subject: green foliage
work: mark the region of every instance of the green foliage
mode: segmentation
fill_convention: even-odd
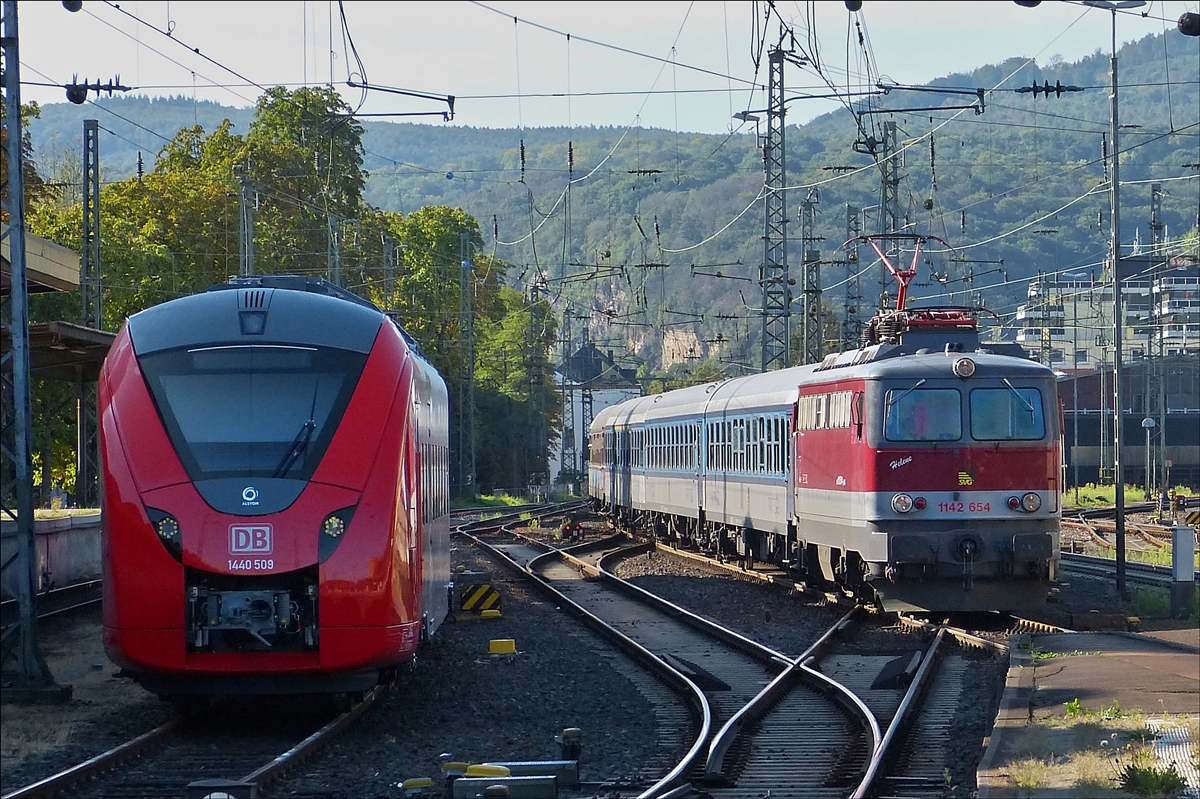
[[[1066,715],[1068,719],[1094,719],[1108,721],[1122,717],[1122,712],[1118,700],[1114,700],[1108,707],[1097,710],[1092,710],[1082,705],[1081,701],[1077,698],[1065,703]]]
[[[1138,745],[1132,743],[1122,748],[1120,755],[1113,763],[1117,775],[1115,780],[1124,791],[1139,797],[1178,797],[1188,788],[1186,780],[1177,770],[1174,763],[1164,769],[1157,764],[1153,748],[1144,744]]]
[[[401,216],[428,206],[457,206],[478,219],[495,220],[498,237],[497,253],[529,274],[540,268],[551,277],[584,278],[595,264],[626,267],[622,273],[551,285],[580,311],[594,313],[592,337],[612,339],[664,371],[680,354],[664,356],[667,330],[688,338],[698,356],[754,366],[759,327],[745,312],[759,305],[753,289],[763,246],[761,205],[729,223],[756,200],[762,185],[761,153],[752,130],[730,136],[634,128],[494,130],[438,125],[364,122],[362,130],[365,202]],[[937,85],[1000,88],[988,96],[986,114],[899,111],[893,116],[906,147],[901,188],[906,220],[913,231],[941,236],[957,247],[987,240],[970,257],[1004,262],[1007,275],[987,275],[936,251],[922,267],[912,295],[938,304],[972,302],[975,292],[1003,317],[1025,298],[1023,278],[1067,269],[1099,272],[1108,226],[1097,227],[1097,212],[1107,213],[1107,196],[1101,191],[1069,205],[1104,182],[1100,138],[1108,126],[1108,96],[1108,57],[1098,53],[1074,63],[1035,64],[1017,58],[932,82]],[[1123,218],[1130,231],[1149,222],[1149,181],[1180,175],[1180,165],[1194,160],[1199,87],[1177,77],[1195,73],[1194,41],[1168,31],[1121,47],[1122,121],[1131,126],[1123,136]],[[787,130],[789,185],[822,184],[814,231],[823,262],[844,259],[845,205],[875,206],[880,175],[870,156],[854,151],[860,134],[849,114],[841,110]],[[100,103],[155,130],[172,131],[198,117],[209,130],[224,114],[244,136],[251,123],[246,112],[188,101],[111,98]],[[1174,241],[1195,242],[1195,194],[1168,191],[1160,217]],[[86,109],[53,105],[35,121],[35,142],[74,138]],[[277,125],[289,153],[303,138],[284,129],[292,125],[309,137],[327,135],[336,122],[307,120],[294,108],[280,106]],[[1090,88],[1048,101],[1009,90],[1045,80]],[[107,165],[132,175],[134,147],[112,136],[105,140]],[[870,315],[881,287],[874,269],[861,280],[862,309]],[[822,264],[822,283],[831,287],[867,264],[853,268]],[[569,230],[561,198],[568,183],[568,142],[574,157]],[[118,120],[108,121],[122,137],[136,141],[147,134]],[[840,288],[824,295],[832,313],[841,314],[846,292]],[[895,108],[911,105],[912,95],[895,91],[883,101]],[[847,331],[827,327],[823,334],[828,352]],[[863,121],[878,139],[883,114]],[[830,173],[828,166],[864,167],[855,173]],[[353,174],[347,169],[348,183],[335,196],[351,197]],[[319,228],[312,243],[318,260],[324,248]],[[638,263],[671,263],[666,269],[636,269]],[[527,170],[521,180],[520,151],[524,146]],[[673,252],[712,237],[712,241],[682,253]],[[944,287],[926,269],[947,274]],[[704,314],[703,322],[686,322],[688,313]],[[808,195],[799,189],[788,193],[792,202]],[[630,174],[636,168],[662,170],[656,174]],[[721,271],[725,280],[699,275]]]
[[[143,176],[108,182],[101,190],[103,328],[116,331],[130,315],[161,302],[203,290],[239,272],[239,184],[248,180],[256,195],[255,272],[330,275],[333,240],[337,237],[343,283],[397,318],[447,380],[453,411],[463,406],[460,298],[464,237],[471,249],[468,277],[474,318],[477,422],[480,432],[477,486],[544,484],[548,457],[561,411],[548,355],[558,333],[554,317],[545,299],[531,304],[518,292],[503,286],[509,264],[484,254],[477,221],[462,209],[431,205],[406,215],[374,208],[364,202],[363,130],[335,91],[320,88],[270,89],[259,100],[244,136],[226,119],[207,132],[199,124],[181,128],[160,151],[152,169]],[[39,480],[65,487],[73,484],[74,444],[58,386],[40,385],[35,406],[35,446],[40,456]],[[30,231],[68,246],[78,247],[82,207],[43,193],[29,211]],[[81,318],[78,293],[50,295],[30,303],[32,321]],[[460,415],[452,412],[451,441],[457,441]],[[388,269],[385,256],[399,253]]]

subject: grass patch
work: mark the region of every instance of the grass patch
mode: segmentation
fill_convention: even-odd
[[[1153,750],[1154,734],[1148,727],[1149,716],[1142,709],[1123,710],[1116,701],[1106,707],[1088,708],[1079,699],[1064,704],[1062,713],[1040,718],[1026,728],[1008,766],[1009,780],[1020,796],[1083,796],[1096,798],[1137,796],[1150,797],[1178,797],[1187,786],[1174,767],[1162,768]],[[1177,717],[1165,713],[1153,716],[1188,725],[1193,743],[1200,734],[1200,720],[1189,716]]]
[[[1087,483],[1076,490],[1072,488],[1063,491],[1063,500],[1064,508],[1088,508],[1114,505],[1116,491],[1113,485],[1097,485],[1093,483]],[[1145,501],[1146,487],[1126,484],[1124,488],[1126,501],[1137,502]],[[1185,486],[1177,486],[1169,490],[1170,496],[1182,495],[1187,496],[1193,496],[1193,491]],[[1078,500],[1075,499],[1078,492]]]
[[[495,496],[491,495],[481,495],[474,498],[457,498],[451,500],[451,509],[456,510],[481,507],[510,507],[528,504],[526,500],[520,497],[504,495]]]
[[[1029,795],[1050,785],[1052,761],[1035,758],[1025,758],[1011,764],[1009,768],[1009,778],[1021,794]]]

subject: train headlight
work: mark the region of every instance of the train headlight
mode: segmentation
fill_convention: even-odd
[[[344,520],[336,515],[331,515],[322,522],[322,533],[333,538],[338,538],[345,532],[346,524]]]
[[[320,526],[320,532],[318,536],[318,561],[322,563],[331,556],[343,540],[356,507],[352,506],[334,511],[324,518]]]
[[[913,509],[914,505],[913,500],[909,495],[901,493],[893,496],[891,503],[893,510],[899,513],[908,513]]]
[[[976,365],[972,359],[963,357],[956,360],[952,366],[952,370],[955,375],[960,378],[969,378],[976,372]]]
[[[1007,500],[1007,504],[1010,509],[1015,510],[1021,510],[1021,501],[1017,496],[1012,496]]]
[[[1025,493],[1021,500],[1021,505],[1024,510],[1031,513],[1037,511],[1042,505],[1042,500],[1039,494],[1032,492]]]
[[[177,520],[170,516],[165,516],[157,521],[155,528],[159,537],[166,541],[174,540],[180,535],[180,526]]]
[[[916,510],[923,510],[927,505],[926,499],[922,497],[918,497],[913,500],[913,505]]]

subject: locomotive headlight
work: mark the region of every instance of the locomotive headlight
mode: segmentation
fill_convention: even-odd
[[[172,540],[178,537],[180,533],[180,526],[176,519],[170,516],[165,516],[157,521],[155,528],[158,535],[165,540]]]
[[[954,363],[952,367],[953,374],[960,378],[969,378],[976,372],[976,364],[969,358],[959,358]]]
[[[322,522],[322,532],[326,535],[332,538],[338,538],[345,532],[346,524],[344,520],[336,515],[331,515]]]
[[[1042,499],[1038,493],[1030,492],[1023,495],[1021,501],[1021,505],[1024,510],[1031,513],[1037,511],[1042,505]]]
[[[891,505],[894,510],[899,513],[908,513],[913,509],[914,505],[913,500],[909,495],[901,493],[894,495],[891,501]]]
[[[913,500],[913,505],[916,510],[922,510],[926,508],[927,503],[924,497],[918,497]]]
[[[1009,508],[1013,510],[1017,510],[1021,509],[1021,501],[1017,496],[1012,496],[1007,500],[1007,504]]]

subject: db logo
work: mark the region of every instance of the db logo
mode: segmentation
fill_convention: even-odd
[[[268,554],[272,552],[272,529],[270,525],[230,526],[230,553],[241,553]]]

